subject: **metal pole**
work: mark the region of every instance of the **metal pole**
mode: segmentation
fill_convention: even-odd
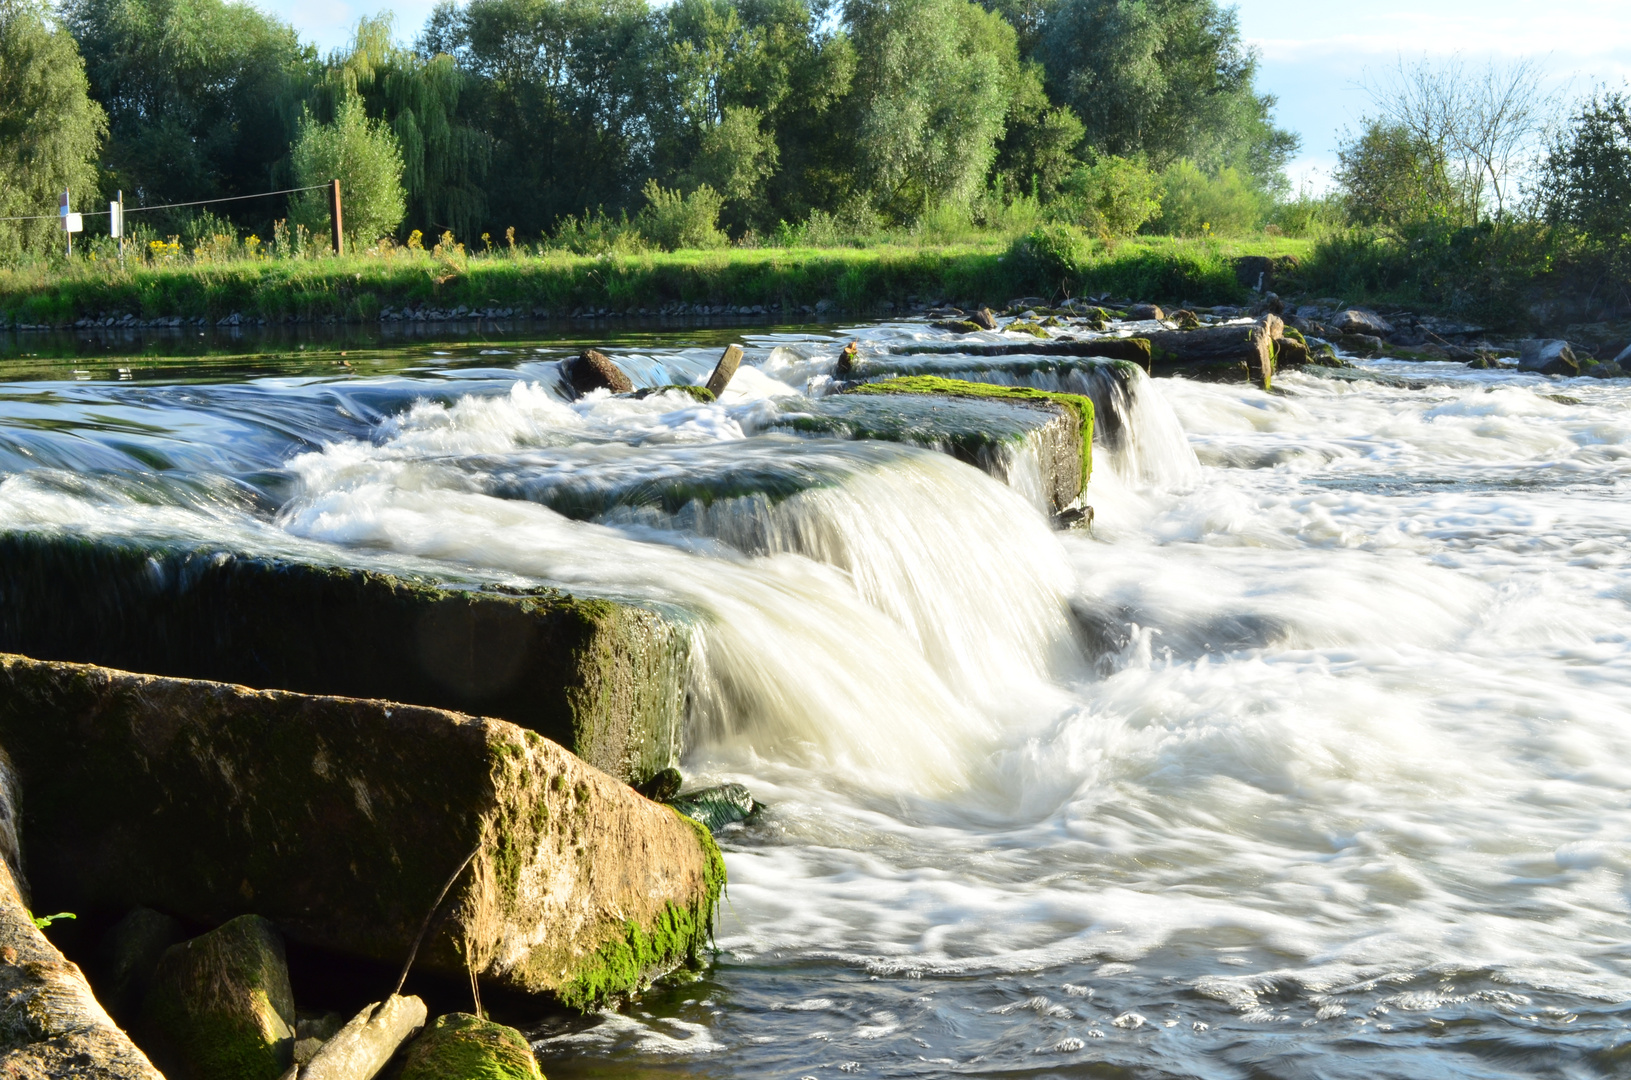
[[[67,256],[71,259],[73,253],[72,248],[72,232],[67,229],[67,217],[71,203],[69,190],[65,189],[63,197],[61,219],[65,231]]]
[[[124,207],[122,189],[117,192],[118,211],[120,228],[119,233],[119,247],[118,251],[121,270],[125,267],[125,236]]]
[[[332,244],[335,255],[339,256],[343,254],[343,239],[341,193],[340,183],[339,179],[333,179],[330,184],[329,197],[331,216]]]

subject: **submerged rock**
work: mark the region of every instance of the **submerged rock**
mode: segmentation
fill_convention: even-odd
[[[392,1080],[543,1080],[542,1073],[526,1039],[518,1030],[464,1013],[455,1013],[439,1017],[402,1052],[400,1068]]]
[[[693,792],[671,799],[669,805],[689,817],[706,825],[712,833],[728,825],[747,820],[760,808],[746,787],[738,783],[731,783]]]
[[[277,1080],[293,1062],[295,1014],[282,939],[265,919],[250,914],[231,920],[211,932],[171,947],[162,956],[146,999],[142,1027],[159,1063],[172,1080]]]
[[[146,905],[209,924],[252,912],[272,920],[291,941],[400,966],[449,878],[460,868],[433,932],[418,952],[417,967],[466,980],[473,969],[487,984],[587,1008],[700,957],[724,878],[723,862],[705,830],[574,757],[556,744],[507,722],[385,702],[292,694],[0,656],[0,734],[28,791],[31,863],[37,896],[63,909],[89,913]]]
[[[701,404],[713,404],[716,400],[715,395],[705,387],[687,384],[669,384],[660,386],[644,388],[631,392],[625,396],[635,400],[643,400],[653,396],[671,392],[682,394]]]
[[[616,394],[626,393],[634,389],[631,380],[608,356],[591,347],[565,363],[565,372],[568,382],[574,391],[580,395],[603,389]]]
[[[515,592],[475,588],[287,560],[236,555],[213,548],[23,533],[0,534],[0,651],[263,688],[392,700],[499,717],[537,731],[615,776],[636,784],[678,760],[689,649],[686,627],[647,608],[541,589]]]

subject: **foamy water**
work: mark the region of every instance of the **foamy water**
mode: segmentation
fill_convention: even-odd
[[[445,377],[190,388],[75,387],[53,402],[0,400],[0,524],[198,536],[361,563],[438,567],[643,599],[686,614],[699,629],[688,777],[745,782],[770,809],[721,835],[731,879],[713,968],[701,981],[650,994],[621,1015],[540,1028],[536,1042],[549,1076],[1611,1076],[1630,1068],[1631,654],[1627,640],[1631,391],[1612,383],[1479,372],[1449,365],[1369,365],[1426,388],[1289,375],[1275,396],[1244,387],[1134,378],[1123,404],[1126,438],[1098,452],[1094,532],[1054,533],[1030,496],[927,448],[792,437],[770,431],[777,400],[823,387],[840,341],[759,339],[725,401],[705,407],[678,396],[566,401],[547,357]],[[559,486],[720,469],[721,463],[799,476],[783,494],[569,520],[544,503]],[[678,350],[622,359],[647,384],[700,379],[712,354]],[[865,330],[868,350],[923,336],[919,327]],[[39,409],[79,424],[72,434],[37,422]]]

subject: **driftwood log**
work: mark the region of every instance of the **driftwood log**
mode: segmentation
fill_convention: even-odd
[[[371,1080],[385,1067],[402,1044],[425,1025],[428,1013],[424,1003],[419,997],[394,995],[382,1002],[367,1006],[321,1048],[309,1063],[299,1070],[300,1080]]]
[[[1193,330],[1160,332],[1149,335],[1153,375],[1186,374],[1200,377],[1227,378],[1243,373],[1255,385],[1269,389],[1274,371],[1276,351],[1283,334],[1283,322],[1277,315],[1267,314],[1252,324],[1237,323],[1205,327]]]

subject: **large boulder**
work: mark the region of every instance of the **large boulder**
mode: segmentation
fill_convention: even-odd
[[[537,1061],[525,1037],[518,1030],[464,1013],[455,1013],[439,1017],[403,1051],[392,1080],[544,1080]]]
[[[1579,374],[1579,364],[1573,349],[1567,341],[1555,339],[1526,339],[1519,342],[1519,371],[1534,372],[1549,375],[1573,376]]]
[[[120,912],[140,904],[212,926],[250,912],[268,917],[289,940],[397,966],[402,964],[439,894],[458,870],[435,929],[418,953],[417,967],[520,992],[550,995],[571,1007],[589,1007],[700,956],[723,882],[723,862],[705,829],[576,758],[553,742],[506,722],[387,702],[302,695],[0,656],[0,734],[30,795],[24,807],[34,889],[51,911]]]
[[[165,1080],[99,1004],[83,974],[46,939],[32,917],[18,843],[18,782],[9,760],[0,751],[0,1075],[21,1080],[73,1077],[83,1080]]]
[[[567,381],[575,393],[582,395],[598,390],[607,390],[614,394],[627,393],[633,389],[632,381],[608,356],[591,347],[563,364]]]
[[[1349,309],[1339,313],[1331,321],[1331,325],[1341,334],[1366,335],[1384,338],[1394,333],[1395,329],[1390,322],[1375,313],[1365,309]]]
[[[133,909],[106,934],[102,942],[97,984],[100,998],[114,1017],[127,1025],[137,1020],[161,959],[169,948],[184,941],[188,936],[178,920],[149,908],[139,907]]]
[[[212,548],[54,534],[0,533],[0,650],[45,659],[99,664],[131,671],[236,683],[261,688],[390,700],[499,717],[537,731],[614,776],[637,783],[678,761],[690,640],[685,626],[650,609],[601,599],[581,599],[553,589],[502,592],[457,581],[414,579],[285,559],[246,556]]]
[[[161,957],[145,1002],[142,1031],[170,1080],[277,1080],[293,1062],[295,1013],[283,942],[269,922],[257,916],[245,914],[207,933],[171,947]]]

